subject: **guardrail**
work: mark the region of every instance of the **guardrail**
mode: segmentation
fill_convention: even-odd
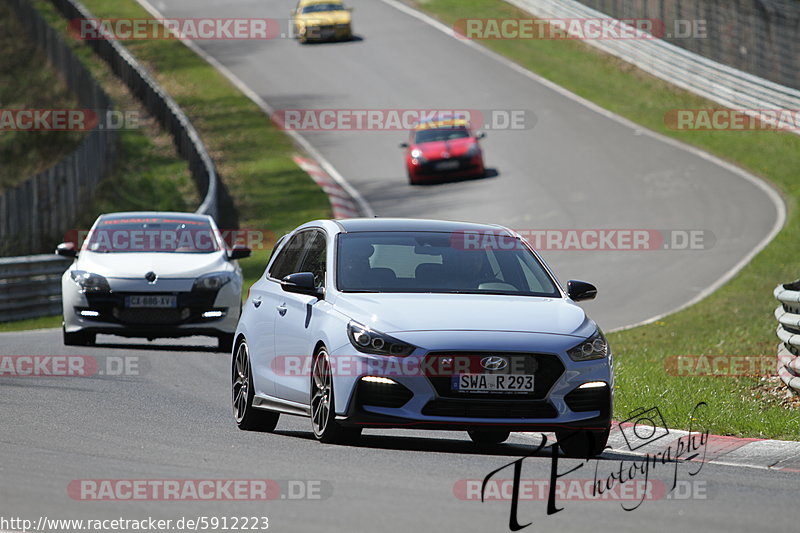
[[[116,156],[116,132],[102,127],[103,120],[85,135],[77,149],[50,168],[31,177],[19,185],[0,192],[0,254],[30,254],[45,251],[76,219],[81,209],[82,199],[88,197],[111,167]],[[70,91],[76,95],[80,106],[101,113],[113,110],[113,103],[88,70],[56,32],[46,22],[28,0],[7,0],[24,30],[42,51],[50,63],[61,75]]]
[[[648,34],[631,27],[630,31],[644,38],[609,40],[584,40],[583,42],[626,61],[647,72],[668,82],[729,108],[747,110],[800,110],[800,90],[784,86],[717,62],[659,39],[647,38]],[[603,13],[590,8],[574,0],[506,0],[507,2],[527,11],[540,18],[569,18],[614,19]],[[793,133],[800,134],[800,129],[793,129]]]
[[[187,160],[194,181],[203,196],[202,202],[196,212],[213,216],[223,227],[237,228],[236,212],[229,194],[220,181],[214,164],[196,130],[178,104],[163,90],[155,79],[146,71],[126,48],[111,35],[106,38],[86,41],[99,57],[103,59],[164,129],[171,134],[175,146],[179,155]],[[67,19],[87,19],[97,28],[98,24],[91,12],[77,0],[50,0]]]
[[[800,280],[776,287],[773,294],[782,303],[774,311],[775,318],[778,320],[777,335],[781,342],[778,346],[778,374],[781,380],[793,391],[800,393]]]
[[[61,310],[61,277],[71,261],[55,255],[36,255],[22,257],[0,258],[0,322],[60,314]]]

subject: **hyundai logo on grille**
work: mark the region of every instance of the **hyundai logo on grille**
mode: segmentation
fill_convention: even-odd
[[[154,272],[151,271],[147,273],[144,276],[147,281],[151,284],[155,283],[157,276]]]
[[[508,365],[508,361],[504,358],[496,356],[489,356],[481,359],[480,362],[482,367],[487,370],[491,371],[495,371],[505,369]]]

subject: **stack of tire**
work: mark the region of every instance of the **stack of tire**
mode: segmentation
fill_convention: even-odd
[[[791,283],[780,285],[774,290],[774,296],[781,304],[775,310],[774,314],[779,323],[776,332],[781,342],[778,346],[778,375],[785,384],[796,393],[800,393],[800,279]]]

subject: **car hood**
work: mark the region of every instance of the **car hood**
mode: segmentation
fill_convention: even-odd
[[[297,19],[308,25],[324,25],[349,24],[351,20],[351,14],[346,11],[331,11],[327,12],[318,12],[298,15]]]
[[[85,251],[80,253],[76,268],[98,274],[108,278],[139,278],[152,271],[162,278],[193,278],[210,272],[231,270],[230,264],[226,259],[225,252],[203,253],[194,254],[190,253],[97,253]]]
[[[459,157],[465,155],[469,148],[475,144],[475,139],[467,137],[445,141],[436,141],[419,144],[414,147],[422,150],[423,156],[429,159],[437,159],[449,157]]]
[[[580,307],[568,299],[498,295],[448,294],[345,293],[338,297],[334,305],[342,313],[354,320],[384,333],[395,333],[415,331],[456,331],[460,330],[481,331],[527,332],[587,337],[594,331],[595,325]]]

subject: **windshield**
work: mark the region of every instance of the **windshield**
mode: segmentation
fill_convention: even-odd
[[[210,253],[220,250],[219,243],[212,227],[207,221],[172,217],[132,217],[130,218],[111,218],[101,219],[91,233],[84,249],[92,252],[107,253],[157,252],[164,253]]]
[[[321,12],[336,11],[340,11],[345,9],[342,3],[337,3],[333,2],[331,3],[324,3],[314,4],[303,7],[301,12],[304,14],[311,13]]]
[[[540,262],[520,240],[497,233],[488,238],[486,234],[423,232],[372,232],[343,234],[338,237],[337,286],[343,291],[452,293],[484,293],[560,297],[557,287]]]
[[[415,143],[418,144],[430,142],[444,141],[470,137],[469,130],[465,127],[450,127],[446,128],[425,129],[417,131],[415,135]]]

